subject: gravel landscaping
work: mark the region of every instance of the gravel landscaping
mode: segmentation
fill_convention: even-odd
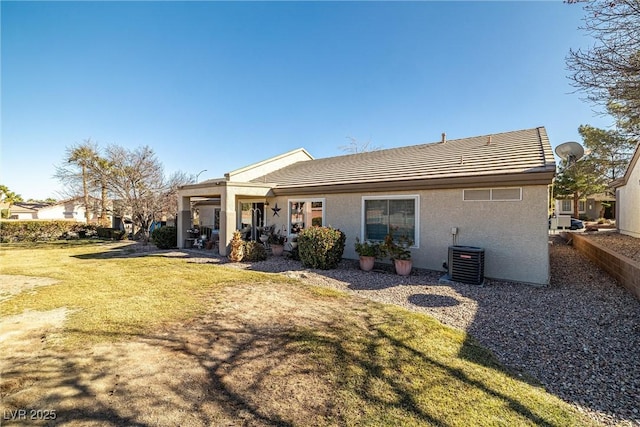
[[[601,231],[594,233],[583,233],[582,235],[587,238],[616,252],[634,260],[640,263],[640,239],[621,234],[615,231]]]
[[[318,285],[339,289],[379,302],[395,304],[414,311],[426,313],[446,324],[467,331],[497,356],[515,374],[532,376],[550,392],[573,404],[604,425],[640,425],[640,365],[637,354],[640,343],[640,303],[632,295],[557,236],[550,236],[552,279],[549,287],[537,287],[516,283],[487,281],[484,286],[459,284],[447,285],[437,284],[442,272],[414,270],[410,277],[398,277],[382,264],[372,272],[360,272],[355,261],[343,261],[339,269],[324,271],[303,269],[299,262],[282,257],[270,257],[266,262],[227,264],[238,268],[281,273]],[[628,241],[618,235],[608,235],[607,247],[638,247],[640,240]],[[227,259],[214,257],[198,258],[199,253],[190,252],[192,262],[224,263]]]

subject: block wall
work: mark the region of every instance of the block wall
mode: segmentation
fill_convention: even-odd
[[[615,279],[640,300],[640,263],[622,255],[614,252],[576,233],[572,233],[573,241],[573,246],[606,272]]]

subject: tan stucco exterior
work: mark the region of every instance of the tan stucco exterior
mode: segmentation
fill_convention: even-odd
[[[498,138],[470,138],[434,145],[416,146],[357,155],[315,160],[301,148],[228,173],[222,178],[182,187],[179,191],[178,245],[183,248],[188,230],[191,226],[191,205],[198,199],[218,199],[220,208],[219,253],[227,256],[231,238],[239,223],[239,202],[251,202],[253,214],[261,209],[265,225],[275,225],[275,229],[285,234],[293,234],[289,209],[291,201],[321,201],[322,225],[340,228],[347,236],[344,258],[358,259],[354,249],[355,238],[363,239],[364,226],[363,197],[387,198],[410,196],[418,200],[416,215],[419,219],[415,246],[411,248],[414,267],[442,271],[451,244],[485,248],[485,277],[544,285],[549,283],[548,225],[549,187],[555,172],[555,163],[544,128],[503,134]],[[517,188],[519,197],[504,197],[499,201],[464,201],[463,190],[483,188]],[[318,223],[318,202],[302,206],[305,211],[304,228]],[[385,160],[395,161],[399,170],[394,170],[393,180],[372,165],[389,165]],[[341,166],[326,172],[337,161]],[[455,239],[451,233],[454,227],[458,230]],[[276,204],[280,209],[277,216],[274,211]],[[417,163],[413,161],[416,155],[422,160]],[[256,220],[252,220],[254,237]]]
[[[485,248],[485,275],[490,278],[544,285],[549,284],[548,231],[548,216],[547,207],[548,187],[544,185],[522,187],[522,201],[463,201],[463,189],[433,190],[398,192],[379,192],[332,194],[324,196],[305,194],[269,198],[270,205],[274,206],[276,202],[282,209],[278,217],[269,212],[269,224],[275,224],[277,230],[288,229],[288,202],[292,200],[311,199],[324,201],[325,225],[341,229],[347,236],[344,258],[357,259],[354,247],[356,237],[363,239],[362,199],[366,196],[396,196],[403,195],[419,197],[419,241],[417,247],[412,248],[413,265],[418,268],[444,271],[442,265],[447,259],[449,246],[453,244],[452,228],[457,227],[457,245],[474,246]]]
[[[635,237],[640,238],[640,143],[636,148],[634,155],[623,178],[616,183],[616,194],[617,204],[616,221],[617,227],[620,233]]]
[[[261,162],[247,166],[228,173],[224,176],[228,181],[235,182],[247,182],[269,173],[273,171],[298,162],[311,160],[314,158],[305,150],[301,148],[270,158]]]

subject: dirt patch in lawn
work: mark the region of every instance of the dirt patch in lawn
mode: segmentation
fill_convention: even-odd
[[[36,277],[16,275],[0,275],[0,301],[7,300],[20,293],[30,291],[38,287],[52,285],[58,282],[56,280],[44,277]]]
[[[308,298],[317,298],[289,284],[263,286],[254,284],[229,288],[216,296],[209,314],[185,323],[167,325],[155,333],[128,340],[101,344],[69,351],[50,341],[49,336],[61,325],[52,323],[21,334],[9,336],[4,343],[11,350],[2,362],[2,407],[5,417],[19,409],[55,411],[56,422],[70,426],[111,425],[176,425],[189,426],[212,425],[318,425],[340,416],[333,405],[332,378],[318,368],[310,357],[291,348],[292,325],[312,328],[333,321],[341,298],[326,297],[322,304],[310,304]],[[2,320],[17,327],[23,321],[38,323],[38,316],[46,317],[44,313],[30,312]],[[54,310],[59,319],[63,319],[64,310]]]

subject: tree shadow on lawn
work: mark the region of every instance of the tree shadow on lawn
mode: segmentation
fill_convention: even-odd
[[[344,271],[330,270],[304,270],[299,261],[278,259],[277,263],[269,262],[245,263],[236,266],[254,271],[283,272],[293,271],[301,278],[310,273],[343,282],[346,288],[355,291],[375,291],[407,286],[425,286],[428,291],[409,293],[406,301],[429,314],[429,309],[458,309],[466,298],[476,304],[474,318],[465,330],[504,362],[514,377],[534,384],[541,383],[549,390],[567,401],[622,419],[639,419],[631,412],[640,395],[633,388],[640,377],[640,365],[630,363],[631,358],[619,357],[640,344],[640,318],[637,302],[630,298],[628,304],[619,305],[625,291],[615,286],[607,275],[578,257],[575,262],[584,262],[581,268],[597,278],[600,284],[597,291],[573,278],[563,275],[564,265],[554,265],[553,250],[564,249],[553,245],[551,257],[553,278],[551,287],[540,288],[514,283],[488,282],[487,286],[452,284],[460,299],[429,292],[429,287],[435,287],[442,272],[415,270],[406,278],[393,274],[390,269],[380,268],[372,272],[359,272],[356,261],[343,260],[339,269],[349,271],[347,282],[344,278]],[[476,360],[477,345],[471,340],[461,348],[459,355],[470,360]],[[584,310],[575,312],[575,305],[591,306],[586,319]],[[584,342],[593,342],[592,335],[599,337],[597,346],[585,346]],[[189,252],[188,256],[198,257],[198,253]],[[214,256],[212,262],[226,258]],[[619,402],[630,401],[626,407]],[[148,255],[166,256],[156,253]]]
[[[200,262],[208,262],[218,264],[224,264],[229,261],[224,257],[220,257],[217,253],[210,251],[187,249],[158,249],[155,245],[132,241],[124,241],[126,242],[108,243],[104,245],[104,250],[99,252],[93,252],[71,256],[74,258],[85,260],[120,258],[157,257],[196,259]]]
[[[3,374],[4,405],[13,408],[51,409],[56,411],[56,423],[141,426],[164,425],[248,425],[265,426],[374,424],[381,425],[431,425],[476,424],[496,410],[520,424],[555,425],[543,416],[545,408],[529,396],[514,397],[492,379],[495,370],[477,366],[470,371],[462,367],[475,364],[452,357],[431,354],[429,347],[419,343],[427,335],[443,328],[434,322],[406,327],[403,319],[394,317],[384,308],[366,308],[355,306],[353,315],[345,319],[338,310],[334,316],[326,316],[332,309],[308,314],[308,319],[294,314],[276,323],[234,314],[231,309],[170,327],[159,333],[142,335],[124,341],[117,335],[110,337],[118,342],[91,346],[69,352],[47,352],[26,363],[24,359],[9,357],[5,364],[11,366]],[[17,382],[24,386],[12,390],[5,385]],[[489,357],[478,348],[474,358]],[[82,335],[84,330],[67,332]]]

